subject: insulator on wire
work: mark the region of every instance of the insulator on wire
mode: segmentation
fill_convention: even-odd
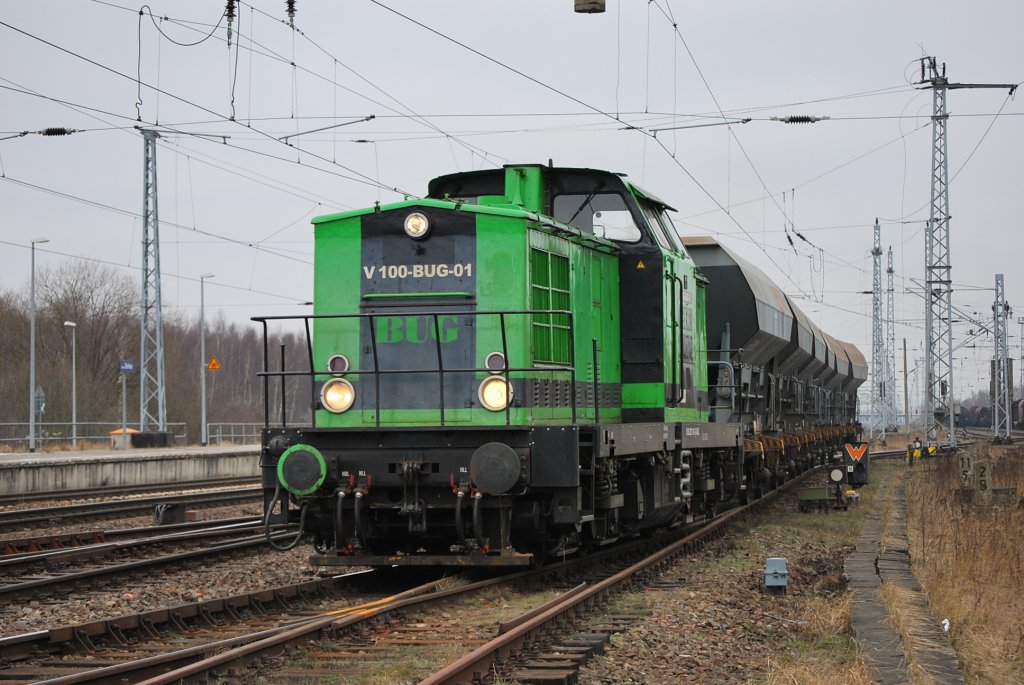
[[[227,45],[229,50],[232,42],[232,32],[233,22],[236,15],[236,0],[227,0],[225,15],[227,20],[226,24],[227,28]]]
[[[772,116],[769,120],[790,124],[799,124],[814,123],[830,119],[829,116],[794,115],[793,115],[781,117]]]
[[[289,18],[289,25],[294,29],[294,19],[296,11],[296,0],[286,0],[286,8],[287,14]]]
[[[63,127],[50,127],[37,132],[39,135],[48,136],[63,136],[72,134],[78,132],[77,130]]]

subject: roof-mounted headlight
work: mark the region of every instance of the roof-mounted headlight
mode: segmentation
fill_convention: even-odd
[[[418,212],[410,213],[405,219],[404,224],[404,231],[413,239],[421,239],[427,236],[430,229],[430,223],[426,215]]]

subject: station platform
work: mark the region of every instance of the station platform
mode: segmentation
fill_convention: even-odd
[[[173,484],[224,479],[259,478],[258,445],[242,446],[194,446],[116,450],[110,449],[0,454],[0,496],[124,486]]]

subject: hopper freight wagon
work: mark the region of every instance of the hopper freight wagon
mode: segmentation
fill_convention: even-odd
[[[721,507],[754,498],[858,436],[855,394],[867,371],[859,351],[824,334],[761,272],[711,240],[680,241],[664,202],[615,172],[524,165],[444,176],[430,182],[428,196],[315,219],[315,313],[296,318],[306,331],[307,368],[271,369],[265,346],[264,391],[293,377],[304,379],[312,408],[308,423],[274,426],[268,404],[260,459],[268,523],[301,522],[291,546],[307,538],[316,550],[315,563],[326,565],[525,565],[662,527],[713,517]],[[289,317],[257,317],[266,329]]]

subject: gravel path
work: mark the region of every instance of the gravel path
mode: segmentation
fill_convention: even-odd
[[[771,682],[781,663],[808,659],[802,652],[812,649],[835,647],[838,660],[846,672],[859,668],[842,619],[844,585],[841,576],[842,561],[848,547],[823,541],[819,531],[822,525],[843,525],[838,519],[850,513],[794,514],[797,505],[792,494],[770,507],[771,516],[781,515],[780,522],[743,523],[733,526],[727,537],[711,543],[699,553],[680,562],[645,589],[623,596],[609,613],[640,613],[648,616],[630,629],[614,636],[604,655],[588,663],[580,672],[580,685],[709,683],[720,684]],[[766,595],[762,590],[764,559],[770,555],[788,558],[789,592],[786,596]],[[784,679],[789,682],[825,683],[829,679],[812,673],[808,679]],[[819,625],[831,617],[833,611],[839,611],[838,625]],[[835,682],[860,683],[856,677]]]

